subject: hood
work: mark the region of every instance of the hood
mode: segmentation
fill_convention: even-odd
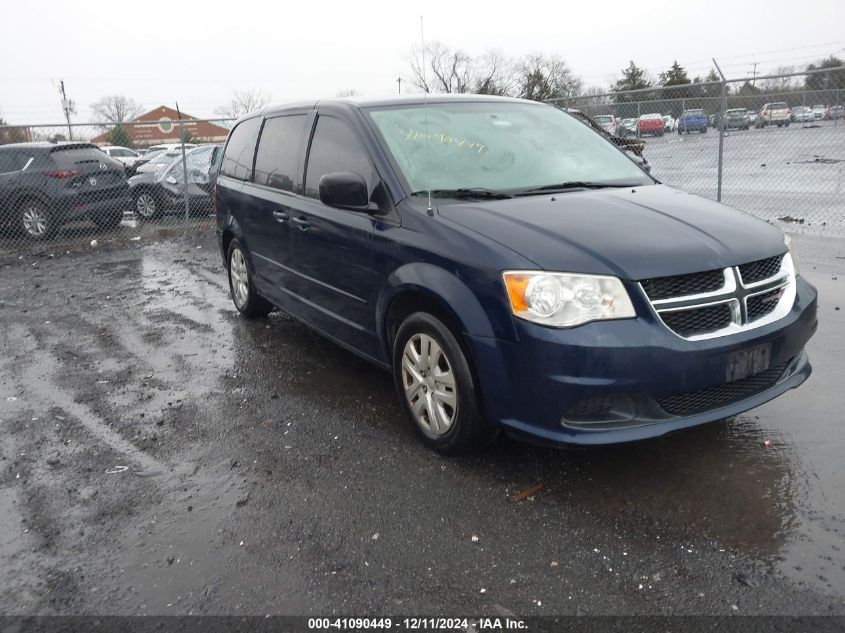
[[[637,280],[722,268],[772,256],[786,251],[782,233],[774,227],[749,215],[704,198],[660,185],[633,188],[596,190],[519,198],[479,203],[442,205],[438,209],[439,214],[448,220],[497,242],[532,261],[541,269],[558,271],[614,275],[624,279]]]

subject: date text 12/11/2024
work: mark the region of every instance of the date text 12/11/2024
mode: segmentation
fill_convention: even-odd
[[[378,630],[396,630],[465,631],[473,629],[490,631],[523,630],[527,629],[527,625],[523,620],[513,617],[450,618],[441,617],[368,618],[364,617],[354,617],[350,618],[308,618],[308,630],[338,630],[355,631]]]

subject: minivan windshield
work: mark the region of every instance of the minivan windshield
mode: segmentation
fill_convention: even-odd
[[[367,111],[412,191],[464,192],[477,191],[516,193],[529,190],[552,188],[557,184],[563,189],[581,185],[590,187],[646,185],[654,182],[639,167],[599,134],[558,108],[543,104],[486,101],[482,102],[436,103],[375,108]]]

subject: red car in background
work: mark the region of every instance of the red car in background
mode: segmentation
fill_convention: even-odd
[[[638,132],[640,136],[650,134],[657,136],[663,136],[665,132],[665,124],[661,113],[651,113],[649,114],[640,115],[637,125]]]

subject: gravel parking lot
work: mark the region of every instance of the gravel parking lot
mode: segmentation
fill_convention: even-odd
[[[811,124],[794,123],[788,128],[771,128],[727,131],[724,141],[723,202],[777,224],[778,218],[791,218],[791,223],[800,222],[801,230],[828,235],[845,236],[845,124],[840,121],[832,122],[825,121]],[[717,130],[711,129],[705,134],[696,133],[686,134],[668,133],[662,137],[645,137],[645,156],[652,166],[652,174],[665,183],[711,198],[716,199],[719,135]]]
[[[816,371],[804,387],[739,418],[653,441],[616,447],[556,450],[522,445],[501,437],[488,451],[471,458],[445,459],[419,446],[397,404],[390,377],[278,313],[252,323],[235,315],[212,234],[157,240],[102,240],[102,244],[0,258],[0,611],[6,614],[114,614],[421,613],[612,614],[845,614],[845,480],[841,358],[845,357],[845,242],[805,235],[797,238],[803,273],[820,291],[820,329],[808,348]],[[539,484],[543,487],[522,502],[514,496]],[[713,142],[708,138],[682,138],[683,146]]]

